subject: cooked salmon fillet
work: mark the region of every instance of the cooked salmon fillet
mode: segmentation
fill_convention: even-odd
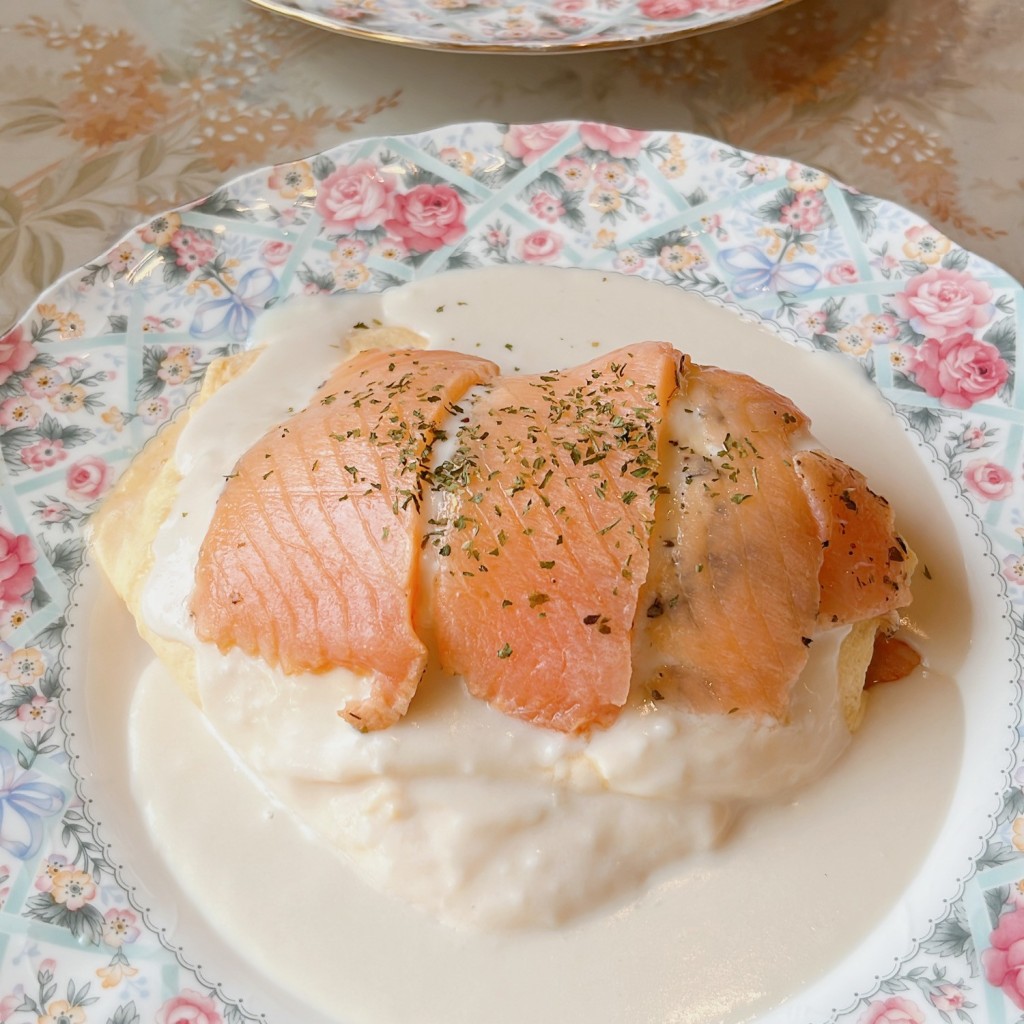
[[[677,387],[681,355],[666,343],[650,342],[619,350],[576,368],[537,375],[500,377],[473,399],[456,437],[457,451],[433,473],[434,486],[444,492],[443,515],[435,521],[430,543],[437,554],[434,597],[436,644],[442,667],[463,677],[470,692],[510,715],[570,733],[613,721],[630,693],[631,639],[638,592],[647,575],[650,532],[653,528],[665,405]]]
[[[640,597],[639,615],[645,617],[643,639],[653,648],[647,659],[656,666],[646,682],[660,696],[682,699],[699,711],[750,712],[784,716],[791,688],[806,662],[819,608],[822,537],[792,463],[795,437],[807,429],[807,419],[790,401],[748,376],[689,363],[668,417],[673,441],[664,472],[665,487],[653,540],[650,573]]]
[[[370,693],[341,710],[357,728],[384,728],[405,713],[426,664],[427,651],[413,624],[417,606],[423,462],[451,405],[473,385],[494,378],[498,368],[489,361],[455,352],[407,350],[365,350],[342,363],[301,412],[269,432],[241,458],[224,488],[200,553],[192,606],[197,635],[224,650],[236,647],[290,673],[318,672],[338,665],[370,674]]]

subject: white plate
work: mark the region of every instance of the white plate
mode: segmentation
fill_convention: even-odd
[[[311,999],[275,982],[272,962],[257,972],[221,938],[230,925],[214,902],[169,907],[167,896],[187,881],[133,823],[124,722],[127,694],[85,685],[98,583],[88,576],[76,591],[82,556],[81,519],[135,450],[184,402],[212,354],[245,343],[258,312],[288,294],[380,289],[413,279],[445,285],[448,270],[530,264],[623,273],[706,295],[764,318],[797,347],[842,350],[862,366],[899,417],[869,418],[827,440],[840,452],[860,444],[894,495],[912,479],[936,496],[915,526],[940,567],[963,565],[961,604],[949,609],[951,643],[968,629],[973,643],[951,670],[957,685],[912,691],[921,706],[900,706],[896,687],[885,748],[893,766],[851,805],[850,826],[869,832],[874,872],[886,872],[888,850],[912,848],[908,875],[893,872],[837,960],[792,972],[791,1002],[776,1010],[759,1006],[762,1020],[877,1020],[883,1013],[966,1014],[969,1020],[1013,1018],[1012,1002],[977,976],[976,950],[988,947],[996,916],[1016,920],[1018,784],[1019,614],[1024,588],[1018,470],[1024,422],[1012,372],[1022,289],[999,270],[960,249],[904,210],[844,188],[822,173],[692,136],[564,124],[522,127],[463,124],[412,137],[358,141],[308,160],[247,175],[196,206],[158,219],[49,291],[1,344],[3,441],[9,469],[1,499],[8,572],[4,600],[9,683],[4,703],[0,839],[8,867],[0,991],[35,1001],[25,1012],[64,1000],[100,1020],[132,1002],[145,1019],[239,1019],[253,1014],[283,1021]],[[138,649],[108,632],[105,647],[92,646],[93,671],[114,653],[109,682],[130,677]],[[294,881],[274,876],[250,901],[258,922]],[[784,912],[811,922],[824,890],[809,884],[802,904]],[[756,903],[760,892],[749,877],[736,879],[737,892]],[[843,853],[841,828],[822,837],[823,849]],[[749,992],[748,968],[732,987]],[[818,926],[841,931],[845,922],[829,918]],[[63,723],[53,722],[62,686]],[[888,458],[888,437],[902,461]]]
[[[359,38],[435,50],[536,54],[619,48],[662,42],[738,24],[790,5],[796,0],[557,0],[553,3],[537,2],[514,3],[509,0],[398,0],[381,3],[376,0],[251,0],[260,7],[329,30]]]

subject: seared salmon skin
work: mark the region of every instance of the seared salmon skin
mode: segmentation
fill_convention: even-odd
[[[343,362],[302,411],[269,432],[241,458],[220,497],[199,557],[192,606],[197,635],[224,650],[236,647],[290,673],[320,672],[338,665],[371,675],[370,693],[339,712],[358,728],[370,730],[389,726],[405,713],[426,664],[427,651],[415,628],[423,489],[422,466],[442,420],[467,388],[495,377],[498,368],[488,360],[453,352],[421,350],[367,350]]]
[[[611,723],[628,697],[631,674],[631,639],[638,592],[646,577],[664,431],[664,410],[677,385],[681,355],[666,343],[648,342],[619,350],[576,368],[536,375],[500,377],[474,396],[456,436],[456,452],[433,471],[433,485],[445,494],[430,540],[437,555],[434,598],[436,643],[442,667],[463,677],[470,692],[505,712],[539,725],[570,733]]]

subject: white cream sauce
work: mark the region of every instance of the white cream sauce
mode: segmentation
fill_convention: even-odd
[[[736,986],[716,966],[733,955],[728,943],[694,930],[692,914],[711,914],[728,887],[750,882],[720,873],[728,864],[794,881],[816,862],[813,854],[787,848],[784,822],[813,834],[813,821],[784,801],[756,812],[739,829],[755,847],[758,868],[729,843],[709,861],[702,853],[721,839],[738,805],[767,804],[822,776],[848,742],[834,699],[834,663],[841,631],[817,639],[786,727],[733,716],[712,718],[645,702],[631,703],[614,727],[580,739],[533,728],[468,697],[461,686],[431,670],[404,721],[381,733],[360,735],[334,713],[361,682],[342,670],[312,679],[285,677],[235,652],[225,656],[195,641],[186,613],[195,560],[221,484],[237,457],[269,427],[303,406],[338,357],[338,344],[354,323],[378,320],[423,332],[433,347],[455,347],[493,358],[507,371],[535,372],[584,361],[602,350],[651,337],[668,340],[700,360],[750,372],[793,397],[814,417],[816,431],[837,454],[859,465],[900,510],[899,476],[872,475],[869,454],[879,449],[868,428],[859,453],[821,379],[837,380],[866,402],[868,389],[841,363],[797,350],[690,295],[633,279],[525,270],[450,274],[380,296],[291,304],[263,317],[257,338],[269,347],[250,372],[218,393],[187,425],[175,457],[187,481],[156,545],[157,565],[147,587],[144,612],[151,628],[197,648],[204,713],[219,735],[255,775],[225,774],[195,715],[157,678],[142,681],[133,713],[133,757],[137,794],[153,835],[188,883],[207,890],[221,852],[192,840],[181,826],[181,779],[154,756],[171,718],[189,739],[179,770],[237,808],[228,814],[232,835],[258,837],[262,870],[301,879],[336,869],[339,895],[329,899],[343,915],[349,902],[402,930],[398,955],[418,936],[426,959],[449,987],[465,976],[458,957],[501,988],[511,963],[539,977],[535,997],[504,995],[505,1009],[483,1014],[489,1021],[617,1019],[657,1020],[706,1021],[732,1018],[784,995],[864,929],[887,897],[839,899],[836,914],[853,929],[843,936],[798,944],[804,960]],[[413,968],[415,999],[377,990],[372,970],[354,985],[313,969],[317,942],[343,945],[368,922],[318,921],[306,949],[306,969],[255,936],[243,900],[220,899],[213,916],[260,966],[290,980],[313,1006],[351,1008],[352,1019],[382,1023],[446,1019],[423,990],[432,977]],[[537,1001],[558,979],[545,964],[555,949],[615,958],[620,941],[642,942],[650,929],[678,946],[676,959],[652,948],[651,964],[687,963],[687,979],[674,978],[663,996],[612,995],[598,971],[586,971],[594,992],[574,1000],[578,1013],[538,1011]],[[277,928],[300,927],[296,907],[278,895],[270,912]],[[467,950],[464,926],[498,929]],[[567,317],[565,303],[582,289],[587,299]],[[374,902],[354,876],[392,898]],[[291,844],[292,814],[305,837],[300,849]],[[924,599],[922,623],[942,606]],[[403,910],[402,902],[426,908],[429,916]],[[857,865],[839,857],[838,874]],[[330,869],[335,850],[347,865]]]
[[[634,890],[651,872],[673,859],[714,846],[737,806],[777,796],[819,776],[849,742],[837,701],[836,664],[845,629],[834,629],[816,639],[787,724],[756,718],[697,715],[673,704],[634,698],[612,728],[572,737],[511,719],[469,695],[460,682],[435,673],[422,685],[407,717],[387,730],[362,735],[337,715],[337,710],[366,689],[369,681],[341,668],[319,675],[290,676],[236,650],[226,654],[196,639],[188,609],[199,551],[219,496],[239,457],[271,427],[304,406],[340,358],[354,323],[390,322],[397,292],[374,299],[296,301],[261,321],[258,341],[267,347],[255,366],[196,410],[183,431],[174,456],[182,479],[175,507],[155,539],[155,566],[144,590],[143,613],[150,628],[195,649],[202,708],[217,730],[283,804],[343,854],[363,879],[456,925],[512,927],[560,923]],[[487,309],[481,307],[456,344],[478,337],[480,354],[514,367],[559,368],[581,360],[560,352],[553,367],[549,340],[539,333],[513,343],[512,353],[486,338]],[[700,437],[686,442],[711,456],[722,439]],[[619,338],[607,335],[586,357],[620,346]],[[429,544],[422,553],[425,564],[435,555]]]

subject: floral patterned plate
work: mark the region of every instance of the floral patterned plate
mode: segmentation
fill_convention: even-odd
[[[520,126],[469,123],[404,137],[367,139],[239,178],[196,204],[157,217],[51,288],[0,341],[0,440],[5,464],[0,501],[0,1020],[178,1024],[262,1019],[231,979],[175,942],[174,921],[150,914],[146,885],[94,817],[103,792],[130,794],[127,774],[101,774],[90,754],[106,742],[104,720],[83,712],[81,611],[92,599],[83,570],[86,518],[134,453],[189,399],[212,357],[244,347],[259,312],[290,295],[380,290],[462,268],[531,264],[632,275],[690,291],[767,324],[794,344],[846,354],[892,405],[965,538],[969,590],[989,612],[971,622],[973,656],[989,658],[986,670],[958,691],[963,705],[963,763],[929,869],[859,948],[798,1000],[764,1019],[869,1024],[1015,1020],[1024,1005],[1024,984],[1015,950],[1024,933],[1024,781],[1018,732],[1024,575],[1023,393],[1014,370],[1024,306],[1022,286],[903,209],[857,192],[815,169],[690,135],[630,130],[592,122]]]
[[[475,52],[548,53],[629,47],[679,38],[743,22],[792,4],[796,0],[563,0],[517,3],[506,0],[405,0],[381,3],[377,0],[251,0],[258,6],[323,28],[359,38],[430,49]]]

